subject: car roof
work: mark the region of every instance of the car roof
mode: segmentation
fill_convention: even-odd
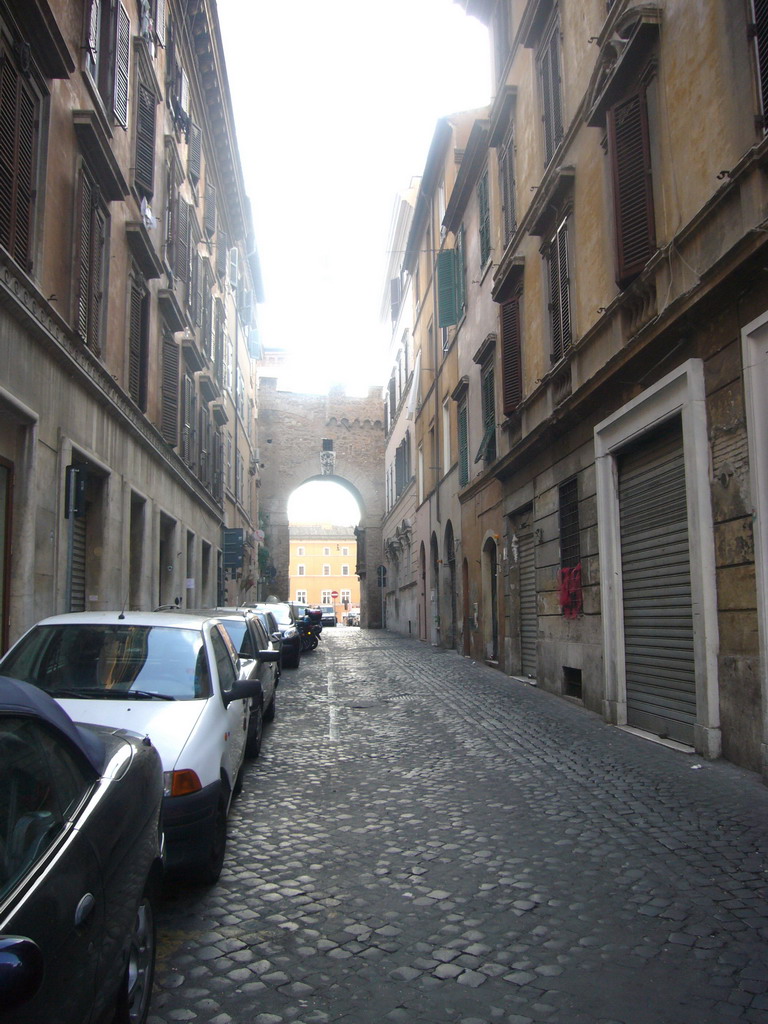
[[[79,750],[98,774],[102,773],[105,757],[105,749],[102,741],[97,735],[75,724],[60,704],[41,689],[25,682],[0,675],[0,714],[11,714],[34,718],[53,726],[60,732],[66,735]]]
[[[89,612],[72,612],[49,617],[39,621],[36,625],[74,625],[78,624],[95,625],[124,625],[157,626],[183,628],[203,628],[205,624],[217,620],[217,615],[180,609],[173,611],[148,612],[109,610]]]

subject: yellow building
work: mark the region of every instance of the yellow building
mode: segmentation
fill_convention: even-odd
[[[349,611],[354,609],[359,615],[360,585],[357,575],[357,542],[354,528],[329,525],[307,524],[293,524],[290,529],[290,599],[298,603],[333,606],[338,621],[343,622]]]

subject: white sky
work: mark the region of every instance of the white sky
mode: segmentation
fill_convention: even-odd
[[[359,524],[360,512],[358,504],[349,491],[342,486],[331,481],[309,481],[293,492],[288,502],[288,522],[321,523],[344,526],[353,526]]]
[[[351,395],[365,393],[368,386],[383,386],[388,376],[386,337],[378,323],[387,257],[387,237],[395,198],[422,170],[438,117],[486,104],[491,94],[487,29],[450,0],[229,0],[217,0],[246,187],[250,197],[266,295],[260,314],[261,335],[267,346],[286,348],[294,362],[290,381],[281,374],[279,387],[323,394],[331,383],[343,383]]]

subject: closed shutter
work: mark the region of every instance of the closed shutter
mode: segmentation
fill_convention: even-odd
[[[13,65],[10,55],[0,49],[0,242],[9,252],[14,260],[27,271],[30,266],[30,247],[36,112],[36,103],[22,77]]]
[[[768,127],[768,123],[766,119],[766,115],[768,108],[768,0],[753,0],[754,18],[754,33],[761,104],[762,118],[762,125],[764,132]]]
[[[490,257],[491,248],[490,215],[488,172],[486,170],[478,183],[477,190],[479,225],[480,251],[480,266],[484,267]]]
[[[154,189],[154,167],[155,145],[156,113],[155,97],[151,90],[140,83],[138,90],[137,118],[136,137],[136,152],[135,183],[140,193],[148,198],[152,197]]]
[[[534,544],[533,531],[529,527],[518,534],[519,582],[519,619],[521,654],[521,671],[524,676],[535,678],[537,674],[537,641],[538,629]]]
[[[563,220],[551,241],[549,256],[550,305],[552,337],[552,362],[560,360],[570,348],[572,339],[571,332],[569,282],[567,220]]]
[[[190,227],[189,204],[179,195],[177,199],[177,214],[175,248],[176,257],[174,267],[176,277],[186,290],[189,280],[189,235]]]
[[[468,427],[468,418],[466,402],[462,402],[458,411],[458,430],[459,452],[459,485],[463,487],[468,483],[469,477]]]
[[[92,223],[93,197],[94,187],[86,174],[81,171],[79,185],[78,222],[79,228],[77,275],[76,330],[86,343],[89,337],[89,325],[91,314],[91,278],[93,240]]]
[[[617,240],[618,284],[623,287],[639,274],[656,248],[648,124],[645,94],[641,92],[626,99],[609,111],[607,124],[613,174],[614,202]]]
[[[204,218],[203,224],[205,232],[208,238],[212,238],[216,230],[217,215],[216,208],[216,187],[208,182],[205,187],[205,195]]]
[[[502,352],[502,369],[503,411],[505,415],[509,415],[515,411],[522,398],[520,309],[519,294],[501,306]]]
[[[71,580],[69,600],[69,610],[73,612],[81,612],[86,610],[86,516],[73,518],[72,525]]]
[[[120,3],[117,14],[113,92],[113,111],[116,122],[123,127],[127,126],[128,110],[130,52],[130,45],[131,29],[130,18],[124,6]]]
[[[129,330],[129,394],[135,403],[143,408],[143,336],[143,315],[144,289],[136,283],[132,283],[130,291]]]
[[[163,343],[161,432],[165,441],[172,446],[176,446],[178,442],[179,420],[179,349],[176,343],[171,339],[165,339]]]
[[[679,420],[619,459],[619,489],[626,680],[628,724],[683,742],[692,743],[696,711],[693,624],[684,457],[681,425]]]
[[[201,173],[201,156],[202,152],[201,131],[200,127],[196,123],[190,122],[188,153],[188,174],[190,178],[195,184],[199,181]]]
[[[548,164],[563,137],[563,130],[560,75],[559,70],[559,25],[555,25],[547,41],[543,47],[539,59],[539,70],[541,82],[545,152],[545,164]]]
[[[456,325],[459,319],[459,313],[457,279],[457,252],[451,248],[439,252],[437,259],[438,324],[440,328]]]

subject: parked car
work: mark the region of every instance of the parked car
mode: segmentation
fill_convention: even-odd
[[[264,628],[272,647],[278,650],[280,656],[276,664],[276,680],[279,685],[281,673],[282,659],[282,650],[283,636],[273,612],[265,610],[263,606],[258,606],[249,609],[259,620]]]
[[[225,854],[228,813],[232,797],[241,787],[251,699],[261,690],[258,681],[242,680],[239,658],[222,623],[214,617],[166,612],[103,612],[65,614],[41,621],[20,638],[0,662],[0,673],[32,683],[54,696],[75,721],[130,729],[149,737],[161,755],[164,771],[163,819],[167,845],[167,867],[190,873],[202,882],[213,883],[220,876]]]
[[[319,605],[322,615],[322,625],[334,627],[337,625],[337,617],[333,606],[325,605]]]
[[[299,666],[301,654],[301,636],[296,624],[295,616],[290,604],[286,602],[269,602],[252,606],[254,610],[267,611],[271,612],[275,618],[282,636],[282,658],[281,663],[283,667],[295,668]]]
[[[245,751],[247,757],[258,757],[261,748],[263,723],[273,721],[276,711],[276,697],[277,671],[280,653],[276,646],[270,641],[260,619],[254,613],[242,608],[219,608],[211,611],[224,625],[239,655],[242,678],[259,682],[259,692],[252,697],[247,741]]]
[[[155,963],[154,901],[162,873],[162,836],[160,824],[163,788],[162,763],[153,744],[136,733],[110,728],[75,725],[60,705],[35,686],[0,677],[0,1019],[6,1024],[73,1024],[108,1019],[115,1024],[144,1024],[148,1016]]]

